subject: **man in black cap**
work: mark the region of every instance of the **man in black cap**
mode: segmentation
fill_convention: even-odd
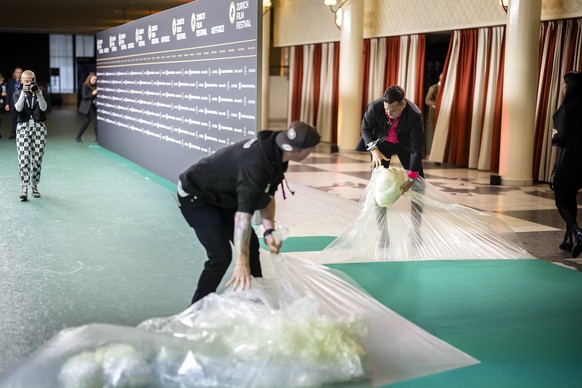
[[[229,266],[232,255],[230,241],[234,243],[236,258],[234,273],[226,286],[245,289],[250,288],[250,276],[262,277],[259,255],[259,241],[251,225],[251,217],[256,210],[260,210],[265,243],[273,253],[278,253],[282,243],[273,237],[275,208],[274,193],[283,180],[289,161],[302,161],[313,151],[320,140],[320,136],[315,128],[303,122],[293,121],[286,131],[261,130],[254,139],[242,141],[222,149],[193,165],[180,175],[178,186],[178,196],[182,214],[206,250],[208,258],[199,279],[197,288],[192,300],[193,303],[216,290]]]

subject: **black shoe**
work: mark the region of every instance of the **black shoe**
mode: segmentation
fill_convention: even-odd
[[[569,228],[566,228],[566,230],[563,241],[562,242],[559,246],[560,249],[565,251],[572,252],[574,243],[573,244],[573,239],[572,234]]]
[[[27,186],[22,186],[21,191],[19,197],[21,201],[27,201],[28,195],[28,190]]]
[[[83,143],[82,139],[78,137],[74,140],[78,143]]]
[[[573,229],[575,244],[572,251],[572,258],[577,258],[582,252],[582,230],[577,226],[575,226],[571,229]]]

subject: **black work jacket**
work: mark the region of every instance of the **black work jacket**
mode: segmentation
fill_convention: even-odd
[[[422,160],[424,148],[425,136],[422,111],[411,101],[406,99],[407,104],[400,116],[396,133],[399,145],[403,147],[406,151],[410,152],[410,171],[420,171],[422,164]],[[380,142],[384,141],[389,129],[386,114],[384,107],[384,98],[379,98],[369,104],[363,118],[361,126],[361,132],[365,145],[380,138]]]
[[[283,179],[288,166],[288,162],[282,163],[283,152],[275,142],[276,132],[268,130],[261,130],[256,138],[239,142],[223,148],[212,155],[201,160],[179,175],[183,190],[204,200],[217,207],[248,213],[252,213],[267,206]]]

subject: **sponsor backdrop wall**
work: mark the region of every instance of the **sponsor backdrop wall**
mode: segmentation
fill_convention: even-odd
[[[198,0],[97,34],[97,64],[98,86],[97,101],[99,144],[171,181],[177,181],[179,173],[195,162],[230,144],[254,136],[260,112],[261,15],[257,0]]]

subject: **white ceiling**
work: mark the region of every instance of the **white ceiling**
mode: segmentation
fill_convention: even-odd
[[[75,34],[93,34],[125,23],[136,19],[190,2],[186,0],[3,0],[1,7],[1,13],[0,32],[52,33]]]

